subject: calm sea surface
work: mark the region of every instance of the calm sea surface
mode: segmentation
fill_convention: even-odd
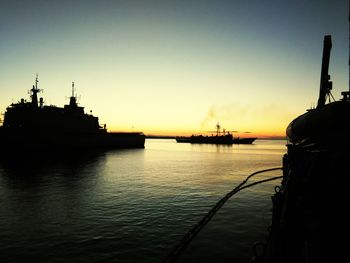
[[[174,140],[146,139],[145,149],[122,150],[83,154],[70,154],[66,156],[34,155],[19,159],[13,158],[0,159],[0,262],[161,262],[187,231],[213,207],[217,201],[241,182],[247,175],[258,170],[281,166],[283,154],[286,152],[285,141],[257,140],[254,145],[240,145],[226,146],[179,144]],[[193,241],[177,262],[250,262],[253,244],[258,241],[264,241],[270,221],[272,203],[270,198],[280,181],[274,181],[243,190],[229,200]],[[252,177],[252,182],[281,174],[280,170]]]

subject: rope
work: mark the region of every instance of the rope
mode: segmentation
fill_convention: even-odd
[[[276,170],[282,170],[282,167],[278,167],[276,168],[266,169],[255,172],[246,177],[246,179],[240,183],[240,184],[218,201],[214,207],[199,221],[194,225],[180,241],[169,254],[163,263],[167,263],[174,262],[181,253],[190,243],[194,238],[200,231],[211,219],[216,213],[224,204],[225,202],[235,194],[244,189],[266,182],[279,179],[284,176],[278,176],[262,180],[246,185],[245,185],[250,178],[258,174]]]

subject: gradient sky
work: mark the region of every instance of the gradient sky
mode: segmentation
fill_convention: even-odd
[[[172,1],[168,0],[62,1],[8,1],[0,0],[0,112],[4,112],[8,105],[23,98],[29,99],[27,92],[34,83],[35,73],[39,73],[39,87],[45,90],[42,95],[46,103],[63,107],[71,93],[71,81],[75,82],[80,105],[85,107],[86,112],[91,111],[111,131],[142,131],[147,134],[165,134],[174,135],[198,133],[214,129],[217,121],[228,130],[250,131],[256,135],[284,135],[286,126],[295,117],[317,103],[324,35],[331,34],[333,42],[330,66],[334,97],[339,99],[341,91],[348,89],[348,0],[254,0]]]

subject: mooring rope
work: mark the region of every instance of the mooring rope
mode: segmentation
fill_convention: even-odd
[[[279,179],[284,176],[278,176],[266,179],[261,180],[247,185],[245,185],[250,178],[258,174],[276,170],[282,170],[282,167],[275,167],[277,168],[272,168],[258,171],[251,174],[243,181],[236,187],[222,198],[216,204],[204,217],[193,226],[168,255],[162,263],[167,263],[174,262],[181,253],[190,243],[194,238],[200,231],[211,219],[224,204],[225,202],[235,194],[244,189],[266,182]]]

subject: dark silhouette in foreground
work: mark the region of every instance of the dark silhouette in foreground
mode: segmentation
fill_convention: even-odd
[[[38,100],[37,94],[41,91],[38,87],[38,79],[36,76],[36,81],[31,90],[30,89],[31,99],[29,102],[23,99],[17,103],[12,103],[7,109],[4,116],[3,126],[0,126],[0,152],[5,152],[12,151],[16,152],[61,150],[65,152],[78,150],[89,150],[107,148],[143,148],[145,140],[144,134],[136,132],[107,132],[106,125],[100,126],[98,118],[90,114],[84,113],[84,108],[77,105],[77,99],[74,93],[74,82],[72,85],[72,93],[69,104],[62,108],[50,105],[51,106],[44,105],[43,97]]]
[[[321,75],[320,92],[317,107],[308,111],[291,122],[287,129],[287,136],[289,140],[287,147],[288,151],[283,160],[283,179],[281,185],[275,188],[276,192],[272,198],[273,204],[272,223],[267,241],[256,245],[255,250],[254,262],[267,262],[272,263],[287,262],[339,262],[345,251],[345,234],[349,228],[347,220],[348,216],[349,196],[347,192],[349,188],[349,171],[350,143],[349,139],[350,101],[349,97],[350,91],[342,92],[343,97],[341,101],[336,101],[326,104],[327,99],[333,98],[331,94],[332,83],[328,74],[330,52],[332,44],[330,35],[324,37],[324,45]]]

